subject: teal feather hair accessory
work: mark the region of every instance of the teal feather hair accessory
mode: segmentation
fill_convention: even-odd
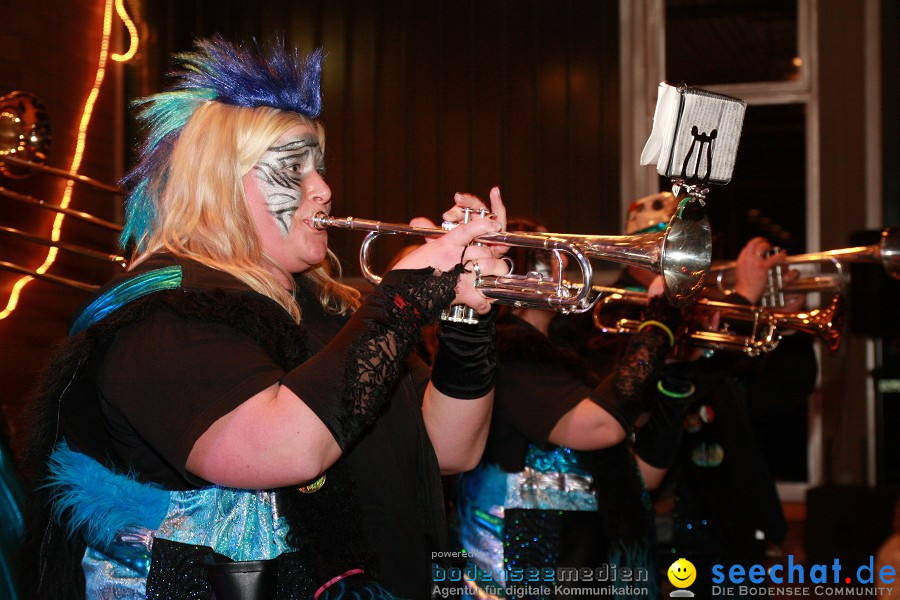
[[[126,203],[125,224],[119,241],[123,247],[134,241],[142,251],[141,243],[153,229],[156,221],[155,203],[150,196],[164,184],[171,150],[187,122],[200,105],[212,100],[239,107],[270,106],[281,110],[295,112],[311,119],[317,119],[322,109],[321,84],[321,68],[325,55],[321,47],[304,58],[295,50],[289,53],[279,39],[264,47],[255,42],[246,46],[232,44],[219,36],[195,41],[195,51],[176,54],[173,58],[177,70],[170,74],[176,81],[170,90],[136,100],[133,104],[138,108],[138,120],[147,132],[140,149],[141,159],[121,182],[129,191]]]

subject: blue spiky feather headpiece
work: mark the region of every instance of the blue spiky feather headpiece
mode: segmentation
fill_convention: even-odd
[[[320,115],[322,103],[320,85],[324,50],[318,49],[304,58],[295,50],[289,53],[279,39],[262,48],[256,41],[246,46],[233,44],[218,36],[195,41],[195,51],[177,54],[172,58],[178,70],[169,74],[176,79],[174,85],[167,91],[136,100],[133,104],[139,109],[138,119],[146,131],[146,137],[140,148],[141,157],[138,163],[123,179],[123,184],[130,190],[126,202],[125,226],[119,240],[124,248],[131,240],[139,244],[152,229],[156,220],[155,205],[149,196],[165,179],[171,149],[192,114],[204,102],[212,100],[240,107],[269,106],[315,119]]]

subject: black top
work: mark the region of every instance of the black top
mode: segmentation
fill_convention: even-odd
[[[250,338],[224,324],[203,322],[182,317],[166,311],[157,311],[147,318],[127,326],[118,332],[99,366],[96,383],[103,421],[93,423],[95,431],[79,431],[74,442],[82,451],[96,455],[90,447],[93,440],[106,436],[114,451],[113,462],[134,471],[140,480],[159,484],[168,489],[183,489],[205,485],[204,481],[185,472],[185,462],[196,440],[217,420],[254,395],[280,380],[284,373]],[[248,290],[244,285],[227,274],[190,261],[182,264],[182,288]],[[159,256],[147,261],[125,277],[114,280],[111,285],[142,272],[173,264],[170,256]]]
[[[67,428],[67,436],[79,450],[101,459],[113,449],[111,463],[136,474],[143,481],[151,481],[169,489],[187,489],[208,484],[185,471],[185,462],[197,438],[215,421],[258,392],[281,380],[285,372],[249,337],[223,323],[200,321],[160,310],[119,330],[100,364],[96,380],[102,420],[83,419]],[[430,597],[432,552],[449,548],[438,462],[425,429],[420,402],[431,373],[426,365],[414,355],[373,427],[342,459],[349,463],[368,546],[374,557],[380,581],[401,598],[423,598]],[[346,317],[326,314],[303,278],[298,278],[298,296],[309,354],[318,353],[344,325]],[[248,290],[246,286],[229,275],[192,262],[183,262],[182,288]],[[164,255],[152,259],[103,289],[142,272],[173,264],[172,257]]]
[[[408,361],[406,373],[402,375],[391,397],[371,429],[346,455],[357,491],[367,543],[374,556],[380,580],[398,597],[416,599],[431,597],[431,552],[448,550],[449,545],[438,462],[426,432],[421,409],[421,400],[430,375],[429,368],[414,354]],[[315,353],[331,340],[346,321],[346,317],[326,314],[304,281],[299,279],[297,297],[302,310],[310,351]],[[442,559],[433,562],[447,563]]]
[[[189,489],[205,484],[185,472],[184,462],[198,436],[219,417],[274,382],[329,342],[347,319],[325,313],[301,279],[297,298],[303,309],[303,324],[298,327],[281,307],[224,273],[162,254],[106,286],[103,292],[140,272],[180,263],[184,270],[180,289],[169,289],[141,297],[70,339],[57,359],[42,396],[34,456],[38,480],[46,479],[46,458],[62,431],[72,447],[119,471],[133,473],[139,480],[156,482],[166,489]],[[370,430],[340,458],[322,492],[305,496],[289,490],[279,496],[292,506],[291,535],[304,535],[305,527],[294,528],[297,516],[310,524],[309,510],[318,510],[317,498],[327,499],[321,510],[334,510],[337,503],[361,516],[363,539],[334,519],[323,513],[312,550],[321,564],[317,568],[328,568],[334,561],[357,560],[371,552],[375,560],[364,560],[366,571],[401,598],[430,598],[432,552],[449,550],[437,459],[425,429],[420,400],[430,373],[421,361],[411,358]],[[38,491],[28,536],[30,556],[42,551],[48,526],[60,540],[65,533],[49,519],[50,496],[45,488]],[[58,580],[83,586],[79,563],[85,546],[75,537],[71,548],[58,545],[52,563],[62,565]],[[433,561],[447,565],[447,558]]]
[[[553,428],[564,415],[591,394],[590,377],[582,359],[574,353],[554,344],[539,331],[524,321],[508,313],[498,320],[498,351],[501,358],[497,366],[494,414],[484,459],[499,465],[508,472],[517,472],[523,468],[528,442],[545,449],[551,447],[548,438]]]

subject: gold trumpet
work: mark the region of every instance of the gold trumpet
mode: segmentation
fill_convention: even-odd
[[[526,247],[553,252],[561,263],[561,254],[569,255],[581,272],[582,283],[556,282],[538,274],[497,276],[487,275],[477,277],[476,286],[485,296],[503,304],[556,310],[563,313],[578,313],[588,311],[599,298],[590,285],[593,275],[590,259],[600,259],[644,268],[663,276],[668,299],[676,306],[686,305],[704,288],[711,257],[711,238],[709,224],[704,211],[698,202],[693,202],[672,218],[666,231],[628,236],[595,236],[532,232],[493,232],[478,236],[474,242]],[[427,236],[447,234],[447,229],[424,228],[359,219],[353,217],[339,218],[320,212],[311,218],[313,226],[321,230],[329,227],[369,231],[360,248],[360,269],[369,281],[377,284],[381,278],[371,270],[369,257],[370,247],[376,238],[385,234],[401,234]]]
[[[751,357],[774,350],[781,339],[781,330],[791,330],[814,336],[823,342],[831,352],[836,351],[840,343],[843,318],[843,296],[835,295],[827,308],[794,313],[780,313],[764,307],[737,304],[700,298],[685,308],[681,327],[675,334],[680,343],[688,339],[693,346],[714,350],[739,351]],[[604,319],[604,313],[608,314],[610,307],[617,306],[646,307],[649,301],[648,293],[609,287],[594,286],[594,290],[601,296],[595,307],[593,314],[594,323],[601,332],[616,335],[636,333],[644,318],[621,317],[610,323],[608,318]],[[719,327],[715,330],[706,329],[704,323],[710,322],[715,314],[719,314]],[[743,331],[731,329],[742,323]]]
[[[843,292],[845,281],[844,264],[856,262],[877,263],[881,264],[889,276],[900,279],[900,227],[887,227],[882,231],[880,240],[877,244],[789,256],[769,272],[766,290],[761,300],[762,306],[775,307],[784,306],[784,293],[811,293],[820,292],[839,294]],[[784,268],[800,264],[833,265],[835,272],[828,275],[818,274],[806,277],[800,277],[794,281],[785,283],[783,279]],[[710,283],[715,286],[723,293],[727,293],[731,286],[730,281],[736,267],[736,261],[729,261],[712,265],[710,271]]]

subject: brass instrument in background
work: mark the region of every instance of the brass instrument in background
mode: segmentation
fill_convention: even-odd
[[[881,264],[889,276],[900,279],[900,227],[887,227],[882,231],[880,242],[871,245],[789,256],[785,260],[770,271],[766,289],[760,303],[768,307],[779,307],[784,305],[784,293],[811,293],[822,292],[834,294],[842,294],[846,282],[843,263],[863,262]],[[732,279],[736,266],[736,261],[712,264],[710,271],[710,285],[714,285],[723,293],[727,293],[733,286],[729,280]],[[783,280],[784,268],[806,264],[814,265],[820,268],[819,274],[799,278],[786,284]],[[834,272],[827,275],[821,274],[821,268],[828,265],[834,267]]]
[[[701,298],[684,308],[682,323],[678,331],[674,332],[679,343],[689,340],[693,346],[712,350],[740,351],[749,356],[755,356],[775,349],[781,338],[781,331],[790,330],[814,336],[823,342],[830,351],[834,352],[839,347],[843,320],[843,303],[841,295],[835,295],[828,307],[794,313],[780,313],[764,307],[731,303]],[[647,306],[649,299],[648,293],[608,287],[594,286],[594,290],[601,296],[595,307],[593,315],[595,324],[601,332],[611,334],[635,334],[644,318],[620,317],[609,323],[609,307],[618,306],[643,308]],[[719,314],[719,328],[714,330],[707,328],[715,314]],[[738,326],[743,327],[744,331],[738,330]]]
[[[121,189],[79,174],[44,165],[50,143],[50,127],[49,120],[42,104],[33,94],[17,91],[0,97],[0,174],[14,178],[23,178],[39,171],[102,191],[118,194],[125,194]],[[119,255],[52,240],[46,237],[0,225],[0,234],[78,254],[90,258],[125,267],[126,259]],[[43,210],[47,210],[68,216],[113,232],[121,231],[121,226],[87,213],[48,203],[43,200],[0,187],[0,196]],[[0,269],[14,272],[85,291],[97,290],[98,285],[38,271],[24,266],[0,260]]]
[[[15,91],[0,97],[0,156],[16,158],[20,162],[41,164],[45,161],[51,140],[49,119],[43,104],[38,98],[29,92]],[[0,173],[8,177],[17,178],[26,177],[32,173],[28,168],[14,162],[5,161],[0,161]]]
[[[673,217],[665,231],[636,235],[614,236],[596,236],[533,232],[492,232],[478,237],[475,242],[527,247],[553,252],[560,263],[562,254],[570,256],[581,272],[582,284],[572,284],[553,281],[538,274],[495,276],[483,275],[476,280],[476,286],[485,296],[503,304],[556,310],[563,313],[579,313],[588,311],[599,298],[590,285],[593,274],[590,259],[600,259],[644,268],[664,277],[668,299],[676,306],[684,306],[704,289],[711,256],[711,239],[708,221],[701,206],[693,203]],[[347,217],[339,218],[319,212],[311,220],[316,229],[335,228],[369,231],[360,248],[360,265],[363,275],[370,281],[377,284],[381,278],[372,271],[369,255],[371,245],[377,237],[386,234],[401,234],[427,236],[447,234],[445,229],[415,227]]]
[[[766,290],[759,307],[702,299],[687,307],[680,335],[691,340],[695,346],[720,350],[739,350],[751,356],[774,349],[780,339],[780,331],[788,330],[816,336],[832,353],[839,348],[843,328],[845,275],[843,265],[849,262],[881,263],[890,277],[900,278],[900,227],[886,227],[878,244],[790,256],[769,272]],[[594,287],[604,297],[597,303],[594,314],[595,325],[604,333],[619,334],[633,334],[642,320],[623,318],[611,324],[603,313],[611,305],[646,306],[648,299],[645,293]],[[822,308],[792,312],[783,312],[784,295],[790,293],[830,293]],[[732,277],[736,267],[735,260],[711,266],[710,285],[724,294],[731,293],[728,277]],[[804,264],[819,266],[830,265],[836,270],[830,275],[818,274],[784,282],[784,268]],[[720,316],[720,328],[715,331],[706,330],[704,326],[717,312]],[[740,333],[732,328],[732,323],[743,323],[748,332]]]

